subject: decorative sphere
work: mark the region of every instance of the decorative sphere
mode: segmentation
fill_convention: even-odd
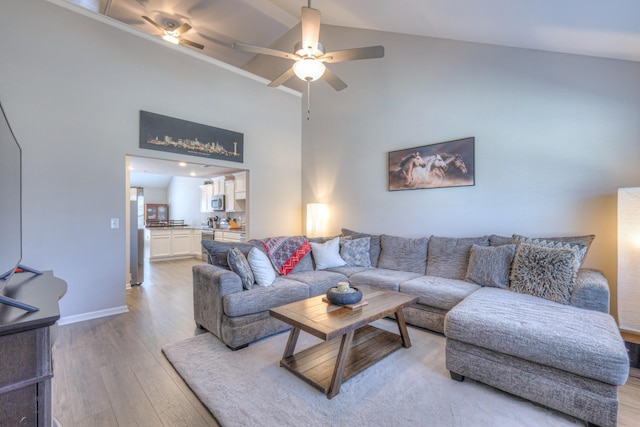
[[[326,294],[327,300],[333,304],[340,305],[346,305],[355,304],[361,301],[363,296],[361,291],[357,288],[353,287],[349,288],[349,292],[340,292],[337,288],[333,287],[328,290]]]

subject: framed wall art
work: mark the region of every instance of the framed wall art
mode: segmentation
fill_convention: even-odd
[[[148,112],[140,110],[140,148],[148,149],[237,162],[243,163],[243,134],[232,131]]]
[[[469,137],[461,139],[389,152],[388,157],[388,191],[467,186],[475,186],[475,137]]]

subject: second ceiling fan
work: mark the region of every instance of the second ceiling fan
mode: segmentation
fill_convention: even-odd
[[[325,52],[324,47],[319,41],[321,15],[319,10],[312,9],[309,0],[308,7],[302,7],[301,18],[302,39],[295,45],[294,53],[290,53],[268,48],[239,43],[234,43],[231,47],[242,51],[273,56],[288,59],[294,61],[293,66],[270,82],[268,86],[273,87],[279,86],[295,76],[307,82],[314,81],[321,78],[338,91],[345,89],[348,85],[343,81],[324,64],[329,63],[334,63],[355,60],[379,58],[384,57],[384,46],[374,46],[342,50],[331,52]]]

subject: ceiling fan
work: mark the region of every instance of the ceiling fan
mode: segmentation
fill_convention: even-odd
[[[234,43],[232,47],[242,51],[279,57],[295,61],[292,67],[270,82],[268,86],[273,87],[279,86],[287,81],[295,75],[304,81],[310,82],[322,78],[337,91],[345,89],[348,85],[328,68],[324,63],[334,63],[355,60],[378,58],[384,57],[384,46],[374,46],[335,51],[326,53],[324,47],[319,41],[320,23],[321,15],[319,10],[311,8],[310,0],[307,7],[302,7],[301,16],[302,39],[294,46],[294,53],[290,53],[273,49],[238,43]]]
[[[204,45],[182,38],[181,35],[188,31],[193,27],[187,23],[183,23],[178,26],[179,22],[172,20],[166,20],[165,23],[166,27],[159,24],[146,16],[142,16],[142,18],[151,24],[162,33],[159,35],[166,41],[175,44],[184,44],[199,49],[203,49]]]

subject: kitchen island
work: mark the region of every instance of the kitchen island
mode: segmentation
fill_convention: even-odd
[[[153,261],[182,258],[201,257],[201,248],[202,232],[200,227],[146,227],[144,232],[145,250],[145,256],[149,261]]]

